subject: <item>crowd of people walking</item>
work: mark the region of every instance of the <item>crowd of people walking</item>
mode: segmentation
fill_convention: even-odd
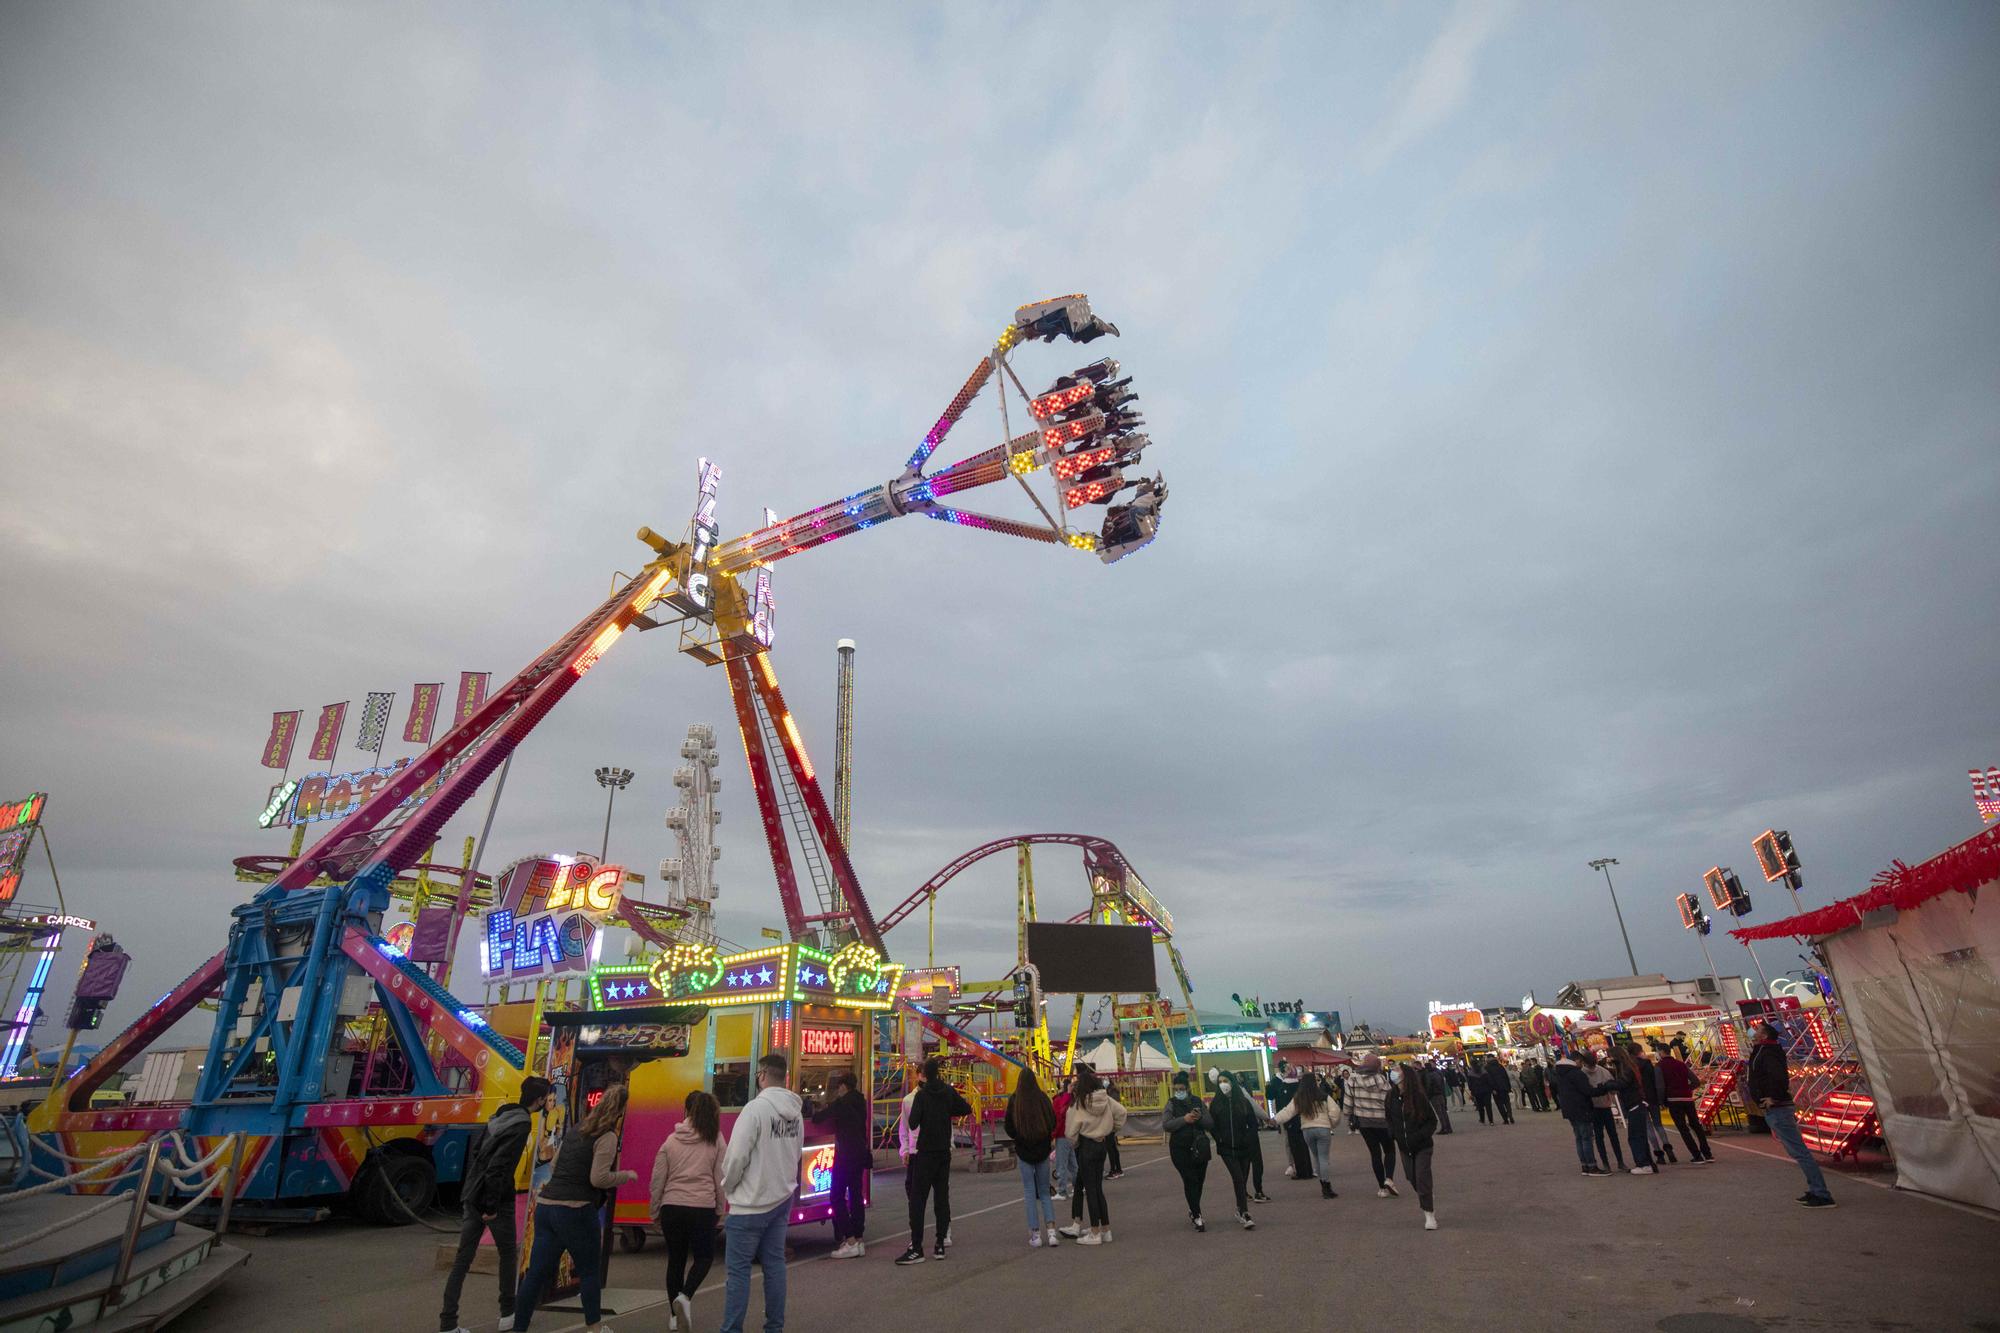
[[[1449,1110],[1470,1100],[1482,1125],[1513,1125],[1515,1100],[1529,1112],[1555,1111],[1569,1124],[1582,1176],[1651,1175],[1683,1161],[1663,1122],[1670,1118],[1690,1166],[1716,1161],[1696,1106],[1698,1080],[1679,1046],[1619,1044],[1566,1050],[1552,1064],[1411,1060],[1390,1067],[1373,1051],[1330,1079],[1280,1060],[1261,1105],[1250,1096],[1249,1076],[1208,1069],[1203,1090],[1185,1069],[1175,1074],[1160,1124],[1193,1230],[1205,1232],[1204,1198],[1210,1164],[1219,1159],[1227,1176],[1230,1213],[1242,1229],[1255,1229],[1252,1205],[1265,1203],[1263,1132],[1280,1132],[1287,1179],[1317,1183],[1322,1200],[1338,1199],[1330,1170],[1340,1124],[1362,1140],[1379,1199],[1399,1198],[1398,1173],[1415,1196],[1425,1230],[1437,1230],[1434,1140],[1453,1131]],[[833,1259],[862,1258],[872,1157],[872,1105],[845,1070],[830,1077],[825,1102],[809,1106],[787,1086],[787,1059],[772,1053],[755,1066],[756,1093],[725,1136],[715,1095],[694,1090],[651,1164],[649,1207],[665,1242],[669,1330],[692,1330],[693,1302],[714,1262],[718,1232],[726,1242],[722,1333],[741,1333],[754,1265],[762,1267],[766,1330],[783,1328],[786,1304],[786,1242],[807,1120],[832,1130]],[[530,1144],[532,1119],[552,1097],[545,1079],[522,1081],[520,1101],[501,1106],[468,1152],[458,1249],[444,1289],[440,1333],[468,1333],[457,1317],[464,1282],[480,1244],[489,1232],[497,1252],[502,1323],[523,1333],[568,1256],[587,1329],[603,1331],[601,1285],[605,1264],[599,1209],[638,1173],[617,1163],[628,1089],[612,1084],[560,1140]],[[1032,1072],[1021,1072],[1000,1120],[1018,1169],[1029,1248],[1110,1245],[1114,1237],[1106,1182],[1120,1177],[1118,1137],[1128,1110],[1094,1069],[1082,1065],[1047,1092]],[[974,1109],[933,1058],[898,1107],[894,1130],[903,1166],[910,1236],[898,1265],[944,1260],[951,1246],[954,1125]],[[1822,1171],[1798,1129],[1783,1046],[1770,1025],[1754,1024],[1746,1087],[1770,1130],[1805,1175],[1804,1207],[1835,1207]],[[547,1171],[531,1207],[532,1244],[516,1291],[516,1171],[530,1159]],[[1059,1226],[1055,1204],[1066,1199],[1070,1221]],[[935,1226],[932,1248],[925,1250],[927,1215]]]

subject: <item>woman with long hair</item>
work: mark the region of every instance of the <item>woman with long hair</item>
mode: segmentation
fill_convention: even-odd
[[[516,1333],[527,1331],[537,1298],[555,1275],[562,1253],[568,1252],[581,1285],[580,1299],[587,1331],[601,1328],[601,1276],[602,1256],[598,1213],[620,1186],[638,1179],[637,1172],[616,1168],[628,1093],[625,1084],[613,1084],[565,1137],[555,1157],[553,1168],[537,1199],[533,1213],[534,1235],[529,1265],[521,1285],[512,1327]]]
[[[1384,1110],[1390,1133],[1401,1152],[1406,1177],[1416,1191],[1426,1230],[1437,1230],[1432,1183],[1432,1161],[1433,1141],[1439,1122],[1420,1068],[1409,1065],[1390,1071],[1391,1089],[1384,1101]]]
[[[712,1266],[716,1228],[728,1205],[722,1185],[722,1164],[727,1142],[720,1132],[719,1105],[714,1095],[698,1089],[689,1093],[683,1104],[685,1115],[663,1142],[655,1158],[650,1181],[651,1208],[659,1224],[667,1249],[666,1287],[669,1295],[668,1329],[692,1328],[691,1301]]]
[[[1055,1246],[1057,1233],[1050,1179],[1050,1167],[1056,1120],[1053,1104],[1031,1070],[1023,1069],[1008,1102],[1004,1119],[1004,1129],[1013,1144],[1023,1189],[1030,1247]]]
[[[1311,1168],[1322,1189],[1323,1198],[1330,1199],[1338,1196],[1330,1185],[1329,1156],[1335,1112],[1316,1074],[1308,1069],[1293,1087],[1290,1099],[1274,1118],[1281,1127],[1296,1122],[1301,1129]]]
[[[1617,1097],[1626,1121],[1627,1138],[1632,1154],[1631,1174],[1658,1174],[1651,1150],[1647,1126],[1650,1120],[1650,1112],[1645,1093],[1646,1078],[1629,1046],[1616,1046],[1612,1053],[1618,1076]]]
[[[1073,1215],[1071,1226],[1058,1232],[1087,1245],[1107,1244],[1112,1240],[1108,1206],[1103,1187],[1109,1139],[1126,1120],[1126,1107],[1110,1096],[1102,1081],[1088,1065],[1078,1070],[1074,1097],[1068,1108],[1067,1133],[1076,1148],[1079,1170],[1077,1192],[1088,1213],[1089,1230],[1084,1230]]]

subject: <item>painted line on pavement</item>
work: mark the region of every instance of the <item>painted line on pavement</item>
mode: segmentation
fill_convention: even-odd
[[[965,1213],[953,1213],[953,1222],[1005,1209],[1022,1207],[1022,1199],[1008,1199],[999,1203]],[[664,1307],[669,1303],[663,1293],[660,1299],[617,1312],[618,1318]],[[831,1251],[786,1264],[787,1271],[829,1260]],[[726,1285],[726,1276],[723,1280],[706,1284],[693,1295],[697,1300],[712,1293],[723,1293]],[[1134,1162],[1126,1168],[1126,1173],[1167,1160],[1165,1155]],[[589,1326],[580,1321],[555,1328],[551,1333],[580,1333]]]
[[[1974,1206],[1912,1190],[1901,1190],[1893,1183],[1858,1175],[1837,1174],[1838,1179],[1864,1184],[1897,1194],[1949,1208],[1990,1221],[2000,1221],[2000,1215]],[[1772,1152],[1711,1137],[1711,1143],[1738,1151],[1793,1165],[1797,1165],[1788,1154]]]

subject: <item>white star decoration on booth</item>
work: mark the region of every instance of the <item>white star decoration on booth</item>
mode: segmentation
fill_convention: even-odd
[[[768,984],[772,981],[773,974],[770,968],[767,966],[759,970],[758,977],[761,984]]]

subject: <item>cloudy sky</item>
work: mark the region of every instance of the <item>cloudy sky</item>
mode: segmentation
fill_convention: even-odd
[[[1584,863],[1611,854],[1641,970],[1700,970],[1671,900],[1718,860],[1746,873],[1761,918],[1779,905],[1752,877],[1751,836],[1773,823],[1795,834],[1815,905],[1977,831],[1965,769],[1998,762],[2000,433],[2000,8],[1947,4],[1626,7],[1465,5],[1048,8],[492,7],[8,5],[0,16],[0,557],[6,566],[0,799],[43,789],[68,904],[110,925],[137,957],[115,1025],[223,943],[235,856],[284,847],[253,824],[271,775],[256,764],[271,712],[397,689],[467,670],[518,671],[641,559],[633,529],[685,524],[699,455],[721,462],[726,533],[890,477],[1018,302],[1082,290],[1117,324],[1173,497],[1160,541],[1120,565],[932,523],[896,523],[778,567],[778,667],[823,768],[831,768],[834,641],[860,641],[855,859],[880,912],[965,847],[1028,830],[1098,832],[1119,843],[1174,912],[1201,1001],[1261,992],[1409,1028],[1430,999],[1496,1001],[1626,969],[1603,883]],[[518,753],[488,858],[596,845],[603,808],[593,766],[632,766],[612,851],[645,867],[665,853],[675,747],[691,721],[725,730],[724,928],[739,939],[781,919],[718,673],[677,656],[663,633],[623,642]],[[1013,866],[996,858],[940,904],[939,957],[993,976],[1012,954]],[[1083,906],[1080,867],[1052,851],[1036,863],[1045,911]],[[1031,386],[1098,353],[1023,351]],[[953,439],[966,453],[998,436],[986,401]],[[921,962],[922,914],[889,942]]]

